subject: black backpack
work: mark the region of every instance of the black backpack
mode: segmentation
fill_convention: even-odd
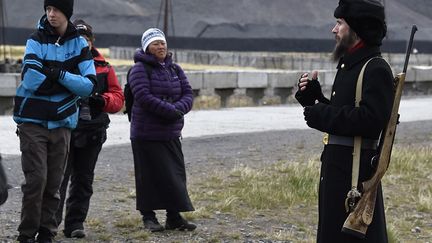
[[[125,99],[125,109],[123,113],[128,115],[128,119],[130,123],[131,120],[131,116],[132,108],[134,100],[133,94],[130,88],[129,81],[130,72],[134,66],[128,70],[126,78],[126,83],[123,90]],[[154,68],[150,65],[146,63],[141,62],[137,62],[137,64],[140,63],[144,66],[144,68],[146,71],[148,79],[150,80],[153,69]],[[174,64],[170,66],[172,67],[172,68],[178,76],[177,66]]]

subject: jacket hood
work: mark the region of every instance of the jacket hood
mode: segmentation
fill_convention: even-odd
[[[37,27],[38,30],[46,33],[50,35],[53,35],[58,36],[58,35],[53,27],[49,24],[48,19],[46,14],[42,16],[38,22]],[[79,34],[77,30],[73,24],[69,21],[68,20],[68,25],[65,33],[63,37],[61,38],[63,39],[70,36]]]
[[[137,49],[134,55],[134,62],[143,62],[147,63],[151,65],[156,65],[159,63],[154,55],[144,52],[141,48],[139,49]],[[171,65],[172,63],[172,53],[169,52],[166,57],[164,61],[166,65]]]

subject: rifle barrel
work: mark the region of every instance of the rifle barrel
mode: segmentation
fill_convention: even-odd
[[[412,51],[412,47],[415,33],[418,29],[416,25],[413,25],[411,30],[411,34],[410,37],[406,51],[406,56],[404,65],[403,69],[403,73],[406,73],[409,61],[410,54]]]

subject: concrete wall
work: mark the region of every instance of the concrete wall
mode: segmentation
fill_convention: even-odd
[[[174,60],[179,63],[187,63],[207,65],[220,65],[242,67],[251,67],[259,69],[303,70],[310,70],[315,69],[326,70],[330,70],[334,69],[336,65],[331,59],[331,53],[325,53],[273,52],[241,52],[219,51],[185,50],[175,50],[171,50],[174,55]],[[110,58],[132,60],[135,48],[125,47],[110,47]],[[405,58],[405,54],[383,53],[383,58],[385,58],[397,72],[401,72]],[[423,54],[417,53],[410,56],[410,66],[432,66],[432,54]]]
[[[252,106],[286,104],[294,101],[293,96],[296,91],[296,85],[300,76],[305,71],[282,71],[270,70],[250,71],[239,70],[237,71],[186,71],[186,74],[194,91],[195,97],[194,109],[212,109],[224,107]],[[432,67],[414,67],[408,70],[407,75],[404,93],[405,95],[420,94],[432,94]],[[13,98],[16,88],[20,81],[20,74],[14,74],[4,73],[0,75],[0,114],[11,113],[13,105]],[[328,97],[335,74],[335,70],[322,70],[319,75],[319,79],[323,87],[324,92]],[[126,81],[126,72],[118,72],[117,76],[123,88]]]

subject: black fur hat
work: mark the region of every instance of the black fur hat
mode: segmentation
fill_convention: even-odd
[[[373,0],[340,0],[338,6],[335,10],[333,15],[337,18],[343,18],[354,32],[363,40],[366,44],[374,46],[380,46],[382,43],[382,39],[386,36],[387,28],[385,20],[385,14],[384,7],[379,1]]]
[[[69,20],[71,17],[73,13],[73,10],[74,0],[44,0],[44,11],[45,11],[47,6],[51,6],[55,7],[61,11],[67,18]]]

